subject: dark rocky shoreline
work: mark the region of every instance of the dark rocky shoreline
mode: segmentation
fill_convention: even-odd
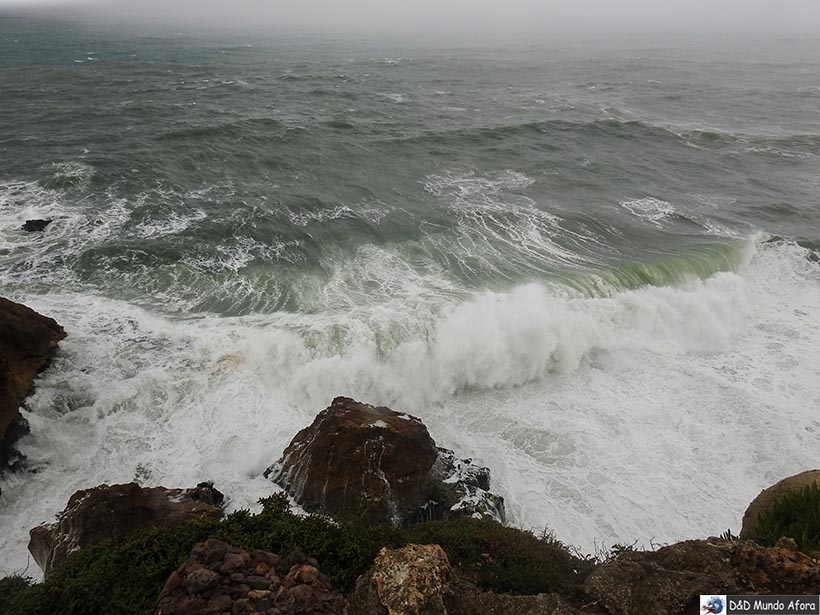
[[[191,489],[145,488],[136,484],[101,486],[75,493],[55,522],[32,528],[29,549],[48,579],[35,585],[21,578],[0,579],[0,613],[121,613],[169,615],[337,613],[343,615],[457,615],[478,613],[650,615],[694,613],[699,594],[813,594],[820,591],[820,534],[814,502],[820,502],[820,470],[804,472],[764,491],[750,506],[743,520],[742,540],[732,536],[687,541],[645,552],[623,547],[603,558],[582,557],[558,541],[504,526],[504,499],[490,492],[490,471],[437,446],[424,424],[416,417],[339,396],[296,436],[265,474],[313,516],[295,516],[283,496],[263,500],[263,512],[255,516],[243,511],[224,516],[222,495],[208,482]],[[26,430],[19,408],[66,333],[58,323],[19,304],[0,298],[0,471],[20,470],[25,459],[12,446]],[[804,498],[792,508],[805,516],[802,535],[780,534],[773,520],[787,497]]]
[[[20,412],[21,405],[32,390],[37,374],[45,368],[57,349],[59,341],[66,337],[66,333],[57,322],[23,305],[0,297],[0,474],[6,471],[19,469],[25,458],[14,447],[15,442],[29,431],[28,424]]]

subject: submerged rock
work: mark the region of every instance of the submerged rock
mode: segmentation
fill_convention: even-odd
[[[820,468],[803,472],[786,478],[761,492],[749,505],[743,516],[742,525],[740,536],[745,538],[754,535],[760,515],[767,510],[782,496],[790,492],[799,490],[814,484],[820,484]]]
[[[42,232],[53,221],[50,219],[32,219],[26,221],[21,227],[23,231],[30,232]]]
[[[748,541],[693,540],[679,543],[651,552],[639,551],[626,551],[613,560],[598,567],[590,574],[585,583],[585,591],[596,606],[613,615],[680,615],[697,612],[700,594],[778,594],[791,595],[814,594],[820,586],[820,563],[800,552],[782,548],[765,548]]]
[[[189,559],[170,575],[158,599],[154,615],[202,615],[228,613],[236,615],[243,613],[287,613],[293,615],[308,613],[342,615],[346,603],[342,596],[334,592],[329,579],[318,569],[318,562],[300,557],[285,557],[265,551],[249,551],[237,548],[223,541],[212,539],[194,546]]]
[[[46,576],[61,564],[72,551],[110,539],[121,539],[137,531],[155,526],[168,527],[190,519],[203,517],[222,518],[223,495],[209,483],[202,483],[193,489],[169,489],[162,487],[144,488],[135,483],[115,485],[101,485],[91,489],[81,490],[72,495],[64,511],[59,514],[56,522],[35,527],[30,532],[29,551]]]
[[[503,498],[489,493],[489,470],[472,464],[471,460],[458,460],[452,451],[438,448],[420,419],[382,407],[375,407],[339,396],[315,418],[312,424],[298,433],[285,450],[281,459],[266,471],[265,475],[284,488],[306,510],[343,518],[358,518],[370,521],[389,521],[397,525],[426,520],[463,516],[487,517],[504,521]]]
[[[31,391],[36,375],[44,368],[66,334],[62,327],[55,321],[21,304],[0,297],[0,473],[9,468],[14,469],[22,463],[24,457],[12,447],[14,442],[28,432],[28,424],[20,414],[19,409],[25,398]]]

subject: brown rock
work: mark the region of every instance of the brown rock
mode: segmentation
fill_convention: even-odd
[[[700,594],[814,594],[820,585],[820,563],[801,553],[778,548],[764,548],[751,542],[741,541],[685,541],[652,552],[628,551],[595,569],[585,581],[585,590],[595,604],[613,615],[675,615],[696,612]]]
[[[250,559],[249,554],[235,553],[228,553],[224,558],[224,562],[220,568],[221,573],[226,573],[239,570],[249,563]]]
[[[175,571],[169,577],[162,591],[165,592],[172,592],[176,590],[182,583],[182,578],[179,573]]]
[[[394,550],[383,548],[378,555],[370,572],[359,580],[355,592],[359,597],[350,599],[360,605],[382,605],[389,615],[445,615],[447,611],[444,604],[444,596],[451,578],[451,569],[446,555],[439,545],[410,545]],[[367,607],[359,606],[360,610]]]
[[[220,575],[207,569],[200,569],[188,574],[185,579],[184,584],[187,591],[191,594],[200,594],[218,584],[221,579]]]
[[[167,489],[163,487],[143,488],[134,483],[119,485],[102,485],[91,489],[78,491],[70,498],[65,509],[54,523],[41,525],[32,529],[30,535],[29,551],[47,576],[62,563],[71,551],[109,539],[121,539],[139,530],[156,526],[168,527],[193,518],[220,518],[223,513],[221,508],[212,502],[221,502],[221,494],[208,484],[204,484],[194,489]]]
[[[384,408],[362,404],[348,398],[335,398],[330,407],[320,413],[311,425],[298,433],[284,451],[282,460],[266,474],[273,474],[273,480],[283,486],[305,509],[343,517],[357,517],[370,520],[399,519],[403,512],[417,508],[423,502],[423,488],[437,456],[436,447],[426,428],[419,419]]]
[[[798,490],[810,485],[820,483],[820,469],[806,471],[786,478],[761,492],[749,505],[743,517],[742,526],[740,536],[744,538],[749,537],[754,530],[761,513],[766,510],[780,497],[791,491]]]
[[[267,599],[271,597],[271,592],[267,590],[252,590],[248,592],[248,598],[252,600],[260,600]]]
[[[277,561],[281,559],[278,555],[257,551],[250,553],[214,539],[193,546],[190,558],[174,573],[170,576],[157,600],[154,615],[213,615],[224,613],[235,615],[256,612],[271,613],[274,609],[274,601],[285,612],[293,614],[308,613],[344,615],[345,603],[343,597],[333,592],[329,582],[322,582],[323,576],[315,567],[297,564],[292,567],[291,589],[279,588],[278,581],[272,589],[252,588],[248,583],[269,586],[269,581],[263,577],[254,575],[246,576],[238,572],[210,570],[202,564],[219,548],[226,552],[225,560],[250,562],[255,561]],[[314,575],[310,569],[315,570],[315,580],[311,585],[302,580],[302,576],[309,578]],[[305,560],[304,555],[296,554],[295,559]],[[319,600],[319,593],[328,600]]]
[[[556,593],[521,596],[517,595],[498,594],[479,590],[476,586],[471,583],[457,579],[453,579],[445,596],[445,604],[448,615],[580,615],[581,611],[577,610],[566,603],[564,599]],[[359,615],[357,612],[349,615]]]
[[[215,613],[220,613],[232,610],[233,600],[228,596],[224,595],[220,595],[211,599],[208,603],[207,608]]]
[[[318,579],[319,575],[319,570],[315,567],[311,565],[304,565],[298,569],[297,573],[296,578],[299,582],[310,584],[314,583]]]
[[[270,581],[264,577],[255,575],[246,576],[245,583],[253,589],[261,590],[265,590],[269,589]]]
[[[423,424],[418,418],[389,409],[360,403],[349,398],[337,397],[328,408],[319,413],[313,423],[295,436],[279,461],[267,469],[265,475],[288,491],[304,509],[344,519],[351,518],[373,522],[388,521],[397,525],[462,516],[488,518],[504,523],[504,499],[490,492],[490,470],[473,463],[471,459],[458,459],[453,451],[437,447]]]
[[[22,305],[0,297],[0,473],[9,468],[15,469],[23,462],[23,456],[11,446],[17,439],[28,432],[28,424],[18,412],[22,402],[32,389],[35,378],[40,371],[45,368],[49,359],[57,349],[58,343],[67,335],[62,327],[55,321]]]

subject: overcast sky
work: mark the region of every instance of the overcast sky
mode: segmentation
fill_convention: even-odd
[[[0,0],[0,8],[27,8],[86,16],[92,14],[103,20],[127,23],[150,22],[184,26],[214,25],[224,27],[295,27],[323,29],[356,29],[411,30],[428,28],[439,30],[473,28],[493,29],[558,30],[565,28],[604,28],[684,30],[692,32],[720,30],[770,32],[800,31],[820,35],[820,0],[85,0]]]

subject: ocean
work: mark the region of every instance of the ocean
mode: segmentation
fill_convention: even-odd
[[[511,525],[555,534],[588,554],[619,543],[648,546],[739,529],[743,510],[760,489],[787,475],[818,466],[820,446],[820,39],[788,38],[741,42],[640,41],[623,44],[537,41],[430,43],[309,36],[123,32],[100,26],[0,14],[0,294],[29,305],[63,324],[70,335],[26,406],[32,433],[19,443],[32,471],[0,479],[0,574],[39,574],[26,549],[29,528],[53,518],[75,490],[119,481],[184,488],[211,479],[237,510],[276,490],[261,473],[332,398],[341,395],[420,416],[438,443],[491,468],[493,490],[504,496]],[[42,234],[20,231],[31,218],[54,219]]]

